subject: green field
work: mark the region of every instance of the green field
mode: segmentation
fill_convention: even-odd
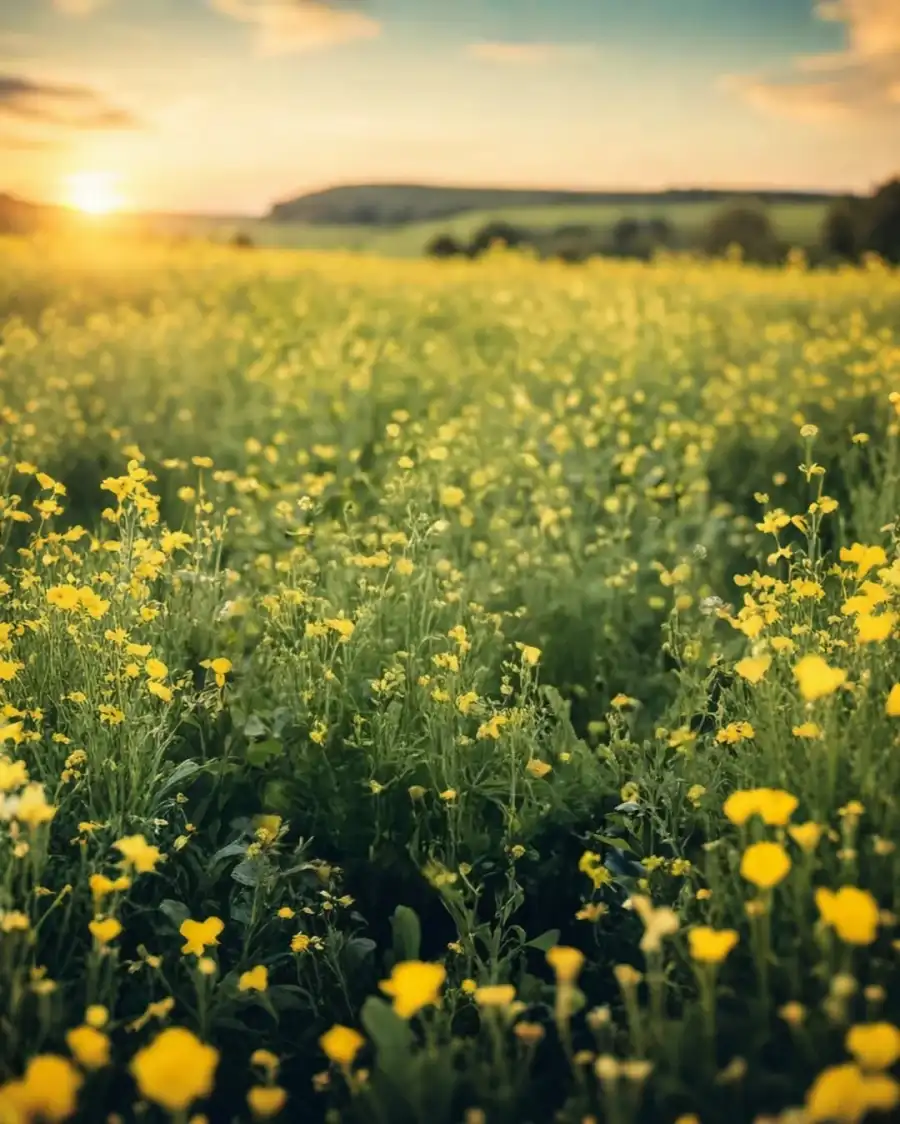
[[[900,1095],[900,274],[872,260],[862,269],[761,268],[726,260],[593,261],[577,268],[500,252],[475,262],[87,239],[0,240],[0,1124],[250,1124],[259,1120],[367,1124],[891,1124]]]
[[[590,226],[607,233],[622,217],[642,220],[663,219],[672,225],[681,243],[696,243],[714,215],[730,204],[685,202],[665,205],[622,204],[558,205],[527,208],[510,208],[498,211],[473,211],[443,219],[412,223],[396,227],[282,223],[259,219],[183,217],[170,216],[153,221],[153,229],[176,236],[207,238],[223,243],[243,231],[259,246],[301,249],[343,249],[399,257],[418,257],[434,236],[445,232],[465,241],[488,222],[500,220],[538,230],[576,224]],[[826,204],[785,203],[771,205],[766,209],[779,239],[805,248],[817,242]]]

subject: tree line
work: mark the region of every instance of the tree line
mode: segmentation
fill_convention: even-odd
[[[779,236],[764,208],[749,204],[725,208],[714,215],[704,229],[687,236],[665,218],[638,219],[624,216],[610,228],[573,224],[550,229],[531,229],[499,219],[486,223],[467,242],[447,233],[437,234],[424,249],[428,255],[437,258],[478,257],[494,246],[531,250],[541,257],[577,263],[598,256],[648,259],[662,249],[688,249],[719,258],[738,246],[745,260],[763,264],[779,264],[786,259],[793,246]],[[821,265],[860,261],[866,254],[874,254],[891,263],[900,263],[900,178],[894,178],[876,189],[867,197],[848,197],[835,200],[828,208],[815,244],[803,247],[811,263]]]

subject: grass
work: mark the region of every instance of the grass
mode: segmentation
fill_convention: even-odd
[[[157,219],[153,228],[179,236],[209,238],[215,241],[229,241],[238,231],[248,234],[258,246],[313,250],[338,249],[373,253],[393,257],[418,257],[433,237],[446,232],[466,241],[486,223],[499,220],[539,230],[566,225],[587,225],[608,233],[622,217],[641,220],[664,219],[673,227],[682,242],[690,244],[698,240],[714,215],[729,204],[685,202],[665,205],[623,204],[560,205],[473,211],[449,218],[385,228],[347,225],[332,226],[231,218],[169,217]],[[782,203],[766,207],[778,237],[796,246],[816,245],[827,205],[810,203]]]
[[[392,261],[361,255],[12,242],[0,244],[0,485],[0,1120],[194,1119],[488,1122],[801,1119],[849,1121],[897,1108],[900,1004],[895,941],[898,886],[900,487],[897,321],[900,275],[872,263],[863,271],[763,270],[728,262],[599,262],[576,269],[494,253],[480,262]]]

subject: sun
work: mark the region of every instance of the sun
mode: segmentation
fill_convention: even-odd
[[[90,171],[82,171],[68,176],[66,180],[66,198],[69,205],[87,215],[101,216],[120,210],[123,200],[117,186],[117,177],[108,172]]]

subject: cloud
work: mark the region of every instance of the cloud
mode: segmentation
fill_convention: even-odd
[[[351,41],[374,38],[380,35],[381,23],[361,12],[334,6],[321,0],[208,0],[215,10],[236,20],[255,26],[257,48],[262,54],[272,55],[322,50]]]
[[[76,17],[84,17],[92,14],[107,4],[110,0],[53,0],[53,7],[65,15]]]
[[[59,141],[30,137],[15,133],[11,133],[0,130],[0,151],[10,152],[41,151],[59,148]]]
[[[864,119],[898,112],[900,105],[900,0],[819,0],[814,10],[820,19],[844,24],[847,44],[841,51],[797,57],[790,73],[779,78],[764,76],[727,76],[724,85],[760,111],[814,123],[828,123]]]
[[[583,53],[590,49],[579,45],[539,42],[519,42],[485,41],[469,44],[466,49],[468,55],[481,61],[504,65],[520,65],[529,66],[542,65],[552,61],[578,53]]]
[[[108,130],[131,129],[139,127],[137,119],[127,111],[111,105],[97,92],[82,85],[47,82],[16,75],[0,73],[0,118],[85,130]]]

